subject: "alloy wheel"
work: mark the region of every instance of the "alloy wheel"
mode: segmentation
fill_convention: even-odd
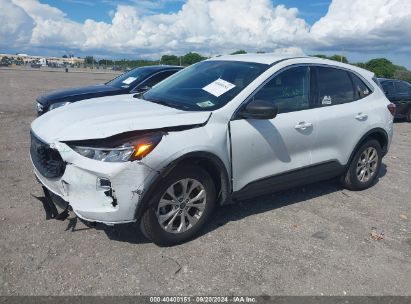
[[[378,155],[377,150],[373,147],[369,147],[363,151],[358,160],[357,164],[356,173],[357,177],[360,182],[365,183],[369,181],[376,173],[377,168],[378,164]]]
[[[162,195],[158,205],[156,213],[157,219],[160,225],[166,232],[173,233],[183,233],[195,226],[203,214],[206,206],[206,191],[204,185],[195,179],[187,178],[178,181],[171,185]]]

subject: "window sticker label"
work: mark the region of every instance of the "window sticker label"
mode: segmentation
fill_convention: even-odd
[[[207,100],[207,101],[196,103],[199,107],[203,108],[210,107],[214,106],[214,102],[213,104],[212,102]]]
[[[220,78],[213,82],[202,88],[202,89],[215,96],[218,97],[235,87],[235,85],[231,83]]]
[[[328,105],[332,104],[332,101],[331,96],[324,96],[322,100],[322,105]]]
[[[123,83],[128,85],[137,79],[136,77],[128,77],[127,79],[123,80],[122,84]]]

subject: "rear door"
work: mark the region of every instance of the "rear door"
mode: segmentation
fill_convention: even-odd
[[[310,71],[308,66],[298,66],[289,68],[280,72],[259,89],[251,98],[273,102],[279,106],[279,114],[273,119],[267,120],[235,118],[230,122],[230,127],[232,150],[233,190],[237,191],[249,184],[258,180],[266,179],[285,172],[308,166],[311,164],[310,149],[313,142],[313,121],[315,117],[309,107],[310,99]]]
[[[315,108],[315,141],[311,150],[312,160],[313,164],[328,163],[335,163],[341,165],[345,165],[349,158],[354,147],[367,129],[373,105],[371,90],[360,77],[344,69],[328,66],[312,67],[316,70],[315,74],[317,87]]]

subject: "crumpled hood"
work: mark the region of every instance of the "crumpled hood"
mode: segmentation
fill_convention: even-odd
[[[122,95],[116,96],[97,98],[82,101],[53,110],[39,117],[31,123],[31,129],[39,138],[48,143],[52,143],[58,141],[63,141],[93,139],[103,138],[130,131],[158,129],[161,128],[199,124],[206,122],[210,115],[210,112],[183,111],[132,97],[134,95]]]

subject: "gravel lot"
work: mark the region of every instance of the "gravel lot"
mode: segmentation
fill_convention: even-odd
[[[170,248],[160,248],[146,241],[134,225],[107,227],[99,225],[92,229],[76,219],[72,213],[66,221],[46,220],[42,200],[41,186],[35,180],[28,154],[30,122],[35,118],[35,96],[53,89],[104,82],[114,76],[106,74],[0,70],[0,259],[0,295],[7,295],[283,295],[411,295],[411,155],[411,124],[396,122],[394,139],[390,152],[384,159],[378,183],[370,189],[360,192],[352,192],[341,189],[336,181],[323,182],[232,205],[219,208],[201,236],[186,244]],[[377,241],[371,238],[372,226],[379,233],[383,230],[385,239]]]

